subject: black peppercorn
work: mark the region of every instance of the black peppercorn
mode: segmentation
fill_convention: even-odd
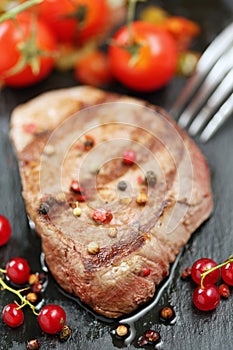
[[[91,139],[87,139],[84,143],[84,147],[86,151],[90,150],[94,145],[94,141]]]
[[[122,181],[119,182],[117,186],[117,188],[121,191],[125,191],[127,187],[127,183],[126,182],[122,180]]]
[[[145,179],[148,186],[153,187],[155,186],[157,182],[157,178],[154,172],[155,171],[147,171],[146,174]]]
[[[50,208],[48,203],[44,202],[42,204],[41,202],[39,209],[39,213],[43,215],[47,215],[49,211]]]

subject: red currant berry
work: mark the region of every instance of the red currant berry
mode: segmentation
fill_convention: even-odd
[[[228,286],[229,285],[223,284],[221,284],[218,289],[219,289],[220,296],[224,298],[225,299],[229,298],[230,294],[230,290]]]
[[[131,149],[124,151],[123,156],[123,163],[127,165],[131,165],[135,163],[136,159],[136,152],[133,150],[129,150]]]
[[[5,306],[2,312],[2,318],[6,325],[13,328],[20,326],[24,321],[24,314],[22,310],[20,309],[18,309],[18,307],[16,304],[12,303]]]
[[[226,284],[231,285],[229,286],[233,286],[233,262],[230,262],[228,263],[222,267],[221,271],[222,273],[222,278]]]
[[[9,278],[13,283],[18,284],[23,284],[27,282],[29,278],[30,274],[30,268],[27,261],[23,258],[19,257],[17,257],[8,261],[7,265],[6,266],[6,273]]]
[[[44,306],[39,313],[38,318],[38,322],[41,329],[46,333],[51,334],[55,334],[61,331],[61,330],[65,324],[66,320],[66,314],[63,308],[55,304],[51,304]]]
[[[191,274],[193,281],[197,283],[198,284],[200,284],[201,280],[201,274],[214,267],[217,266],[217,263],[211,259],[206,258],[202,258],[194,262],[194,263],[191,269]],[[217,269],[207,274],[203,281],[203,283],[205,286],[211,284],[213,284],[217,282],[220,276],[220,269]]]
[[[202,289],[200,286],[196,288],[193,294],[193,302],[196,307],[200,310],[205,311],[209,311],[214,309],[219,305],[220,299],[220,294],[218,288],[214,285],[209,285],[207,286],[206,286]]]
[[[0,246],[2,246],[6,244],[9,240],[11,235],[11,226],[7,218],[1,215],[0,216]]]

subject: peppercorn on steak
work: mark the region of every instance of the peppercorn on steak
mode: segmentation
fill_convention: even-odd
[[[24,197],[28,214],[42,240],[42,247],[47,265],[54,277],[63,289],[72,294],[77,296],[99,314],[114,318],[133,311],[152,298],[158,285],[169,273],[169,266],[190,236],[210,215],[212,208],[212,199],[209,170],[203,155],[195,144],[162,109],[137,99],[108,93],[91,87],[82,86],[47,92],[16,108],[12,113],[10,134],[18,157]]]

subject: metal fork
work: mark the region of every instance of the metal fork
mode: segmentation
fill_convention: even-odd
[[[233,114],[233,21],[216,37],[203,53],[197,65],[195,72],[186,84],[177,100],[170,111],[174,118],[178,120],[178,124],[183,128],[187,128],[189,133],[194,136],[200,133],[200,138],[202,142],[207,142],[216,132]]]

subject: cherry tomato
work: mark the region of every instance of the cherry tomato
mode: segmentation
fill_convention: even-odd
[[[142,91],[149,91],[163,87],[173,76],[175,72],[177,63],[177,50],[174,40],[168,32],[153,24],[139,21],[132,23],[131,30],[126,26],[122,27],[115,35],[112,43],[109,48],[109,53],[110,65],[114,76],[122,83],[126,86],[135,90]]]
[[[15,257],[8,261],[7,265],[6,266],[7,275],[12,282],[18,284],[23,284],[27,282],[29,278],[30,274],[30,268],[27,261],[23,258],[19,257]]]
[[[64,42],[78,40],[79,42],[83,42],[100,33],[106,24],[108,16],[108,6],[106,0],[100,0],[96,1],[90,0],[45,0],[37,7],[40,17],[44,19],[55,33],[59,41]]]
[[[66,314],[63,308],[55,304],[51,304],[44,306],[40,311],[38,317],[38,322],[41,329],[46,333],[50,334],[54,334],[58,333],[62,329],[65,324],[66,320]]]
[[[109,63],[108,58],[106,54],[100,51],[93,51],[78,61],[75,67],[75,77],[80,83],[98,87],[108,84],[112,81],[112,76]]]
[[[2,215],[0,215],[0,246],[2,246],[6,244],[9,240],[11,235],[11,226],[7,218]]]
[[[167,17],[162,24],[163,28],[167,30],[174,38],[176,41],[179,50],[187,50],[190,44],[194,37],[196,37],[200,32],[200,28],[198,24],[186,18],[177,16],[170,16],[172,17]]]
[[[1,53],[0,58],[0,80],[6,85],[16,87],[20,87],[33,84],[43,79],[50,73],[54,66],[54,57],[53,57],[56,46],[56,42],[53,34],[44,22],[35,18],[35,17],[27,11],[16,16],[15,21],[7,20],[0,24],[0,49]],[[13,71],[23,60],[23,56],[28,62],[16,72]],[[32,67],[29,63],[34,63],[38,64],[37,71],[33,71]],[[42,50],[44,53],[37,52]],[[37,56],[38,61],[35,62]],[[25,53],[26,48],[27,48],[27,52]]]
[[[18,305],[14,304],[16,303],[10,303],[12,304],[7,304],[4,308],[2,312],[2,318],[6,325],[13,328],[20,326],[24,321],[24,315],[22,309],[18,309]]]

